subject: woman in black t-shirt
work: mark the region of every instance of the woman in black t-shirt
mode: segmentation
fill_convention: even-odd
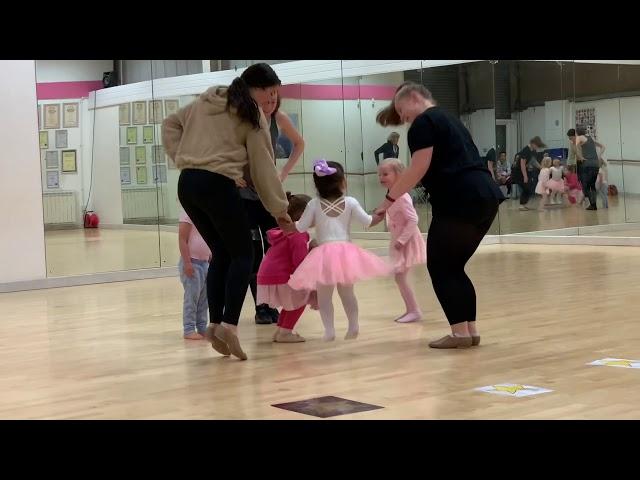
[[[378,114],[377,121],[384,126],[410,123],[408,142],[412,157],[410,166],[388,194],[376,213],[384,213],[396,199],[411,189],[421,180],[430,197],[433,215],[427,238],[427,265],[436,295],[451,326],[452,334],[430,343],[431,348],[464,348],[477,345],[481,342],[476,325],[476,296],[474,286],[463,269],[490,228],[504,196],[492,178],[469,133],[460,120],[436,105],[429,92],[424,86],[406,81],[399,87],[391,104]]]
[[[512,170],[512,175],[513,183],[517,184],[521,187],[520,206],[520,210],[528,210],[530,209],[526,206],[534,190],[537,183],[537,175],[540,169],[540,165],[537,159],[536,153],[538,149],[542,149],[546,147],[539,136],[535,136],[517,155]]]

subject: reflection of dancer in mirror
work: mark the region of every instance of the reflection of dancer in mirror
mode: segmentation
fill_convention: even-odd
[[[392,132],[388,137],[387,142],[378,148],[374,153],[376,165],[379,165],[380,162],[379,157],[381,153],[383,155],[383,159],[394,158],[399,158],[399,148],[398,144],[400,136],[398,132]]]
[[[507,160],[506,153],[505,151],[501,151],[498,157],[498,161],[496,167],[496,181],[498,185],[506,187],[507,195],[510,195],[512,186],[511,177],[511,166]]]
[[[596,184],[600,163],[600,156],[605,152],[605,146],[597,142],[588,134],[586,129],[578,126],[575,130],[571,129],[568,133],[570,141],[574,143],[576,147],[576,155],[578,166],[580,181],[582,183],[584,196],[589,200],[589,206],[586,210],[597,210],[597,193]],[[600,154],[599,155],[596,148],[600,148]]]
[[[568,200],[565,185],[563,179],[564,174],[560,159],[556,157],[553,160],[550,169],[550,174],[551,178],[547,181],[547,188],[549,189],[551,196],[551,204],[563,204],[562,199]]]
[[[516,156],[516,162],[512,169],[512,181],[520,186],[521,191],[520,196],[520,210],[523,211],[529,210],[527,204],[534,190],[537,180],[537,173],[540,168],[536,155],[537,150],[547,148],[539,136],[535,136]]]
[[[379,223],[382,219],[381,215],[372,216],[366,213],[356,199],[345,195],[346,189],[346,181],[344,169],[340,163],[315,160],[313,178],[319,196],[309,202],[301,218],[296,224],[297,231],[304,232],[314,226],[318,247],[311,250],[290,278],[289,284],[294,290],[317,291],[318,306],[325,331],[323,340],[332,342],[335,338],[333,292],[337,289],[348,320],[348,328],[345,339],[355,339],[359,334],[358,311],[358,303],[354,293],[354,284],[359,281],[389,274],[391,269],[380,257],[350,242],[350,232],[352,219],[367,227]]]
[[[294,226],[287,212],[288,202],[276,169],[266,119],[258,106],[276,97],[280,81],[273,69],[267,64],[256,64],[245,70],[241,76],[234,79],[230,86],[214,86],[199,96],[197,100],[166,118],[162,126],[162,141],[168,155],[181,171],[178,183],[178,198],[187,214],[212,251],[213,261],[207,275],[207,292],[211,322],[206,333],[214,349],[225,356],[231,354],[243,360],[248,359],[237,337],[237,326],[251,273],[253,253],[249,220],[234,180],[241,177],[245,166],[251,164],[252,179],[266,209],[283,229],[289,230]]]
[[[399,323],[408,323],[417,321],[422,318],[422,313],[415,298],[414,292],[409,284],[408,277],[409,270],[414,266],[426,264],[426,245],[418,227],[418,215],[413,205],[409,194],[405,193],[386,211],[387,223],[391,236],[390,250],[389,255],[394,269],[395,279],[405,304],[406,309],[404,314],[394,320]],[[404,165],[397,159],[386,159],[379,168],[378,173],[381,184],[389,191],[396,183],[404,170]]]
[[[427,238],[427,265],[436,295],[451,326],[451,334],[429,344],[433,348],[466,348],[481,343],[476,324],[476,296],[473,284],[464,271],[466,264],[474,253],[493,222],[504,196],[492,178],[469,132],[459,119],[436,105],[429,91],[422,85],[406,81],[399,87],[391,104],[378,114],[377,121],[383,126],[411,123],[408,139],[412,163],[386,196],[376,213],[385,212],[420,180],[430,194],[433,216]]]
[[[269,249],[269,243],[266,232],[276,227],[273,218],[266,210],[252,185],[250,173],[248,167],[244,173],[244,179],[238,179],[236,183],[240,187],[240,191],[249,215],[253,237],[254,253],[254,262],[249,286],[255,303],[255,323],[260,324],[278,323],[279,314],[276,308],[270,308],[267,304],[259,304],[257,298],[257,273],[263,257]],[[269,128],[272,146],[275,152],[277,145],[277,140],[280,134],[279,129],[290,139],[294,146],[289,159],[280,174],[280,180],[284,181],[299,159],[304,149],[304,141],[287,115],[279,109],[281,99],[278,95],[267,98],[260,106],[265,114]]]

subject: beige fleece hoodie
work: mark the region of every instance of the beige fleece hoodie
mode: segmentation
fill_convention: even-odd
[[[201,169],[220,174],[234,180],[243,177],[243,169],[248,164],[250,169],[252,181],[265,208],[276,218],[284,216],[287,212],[288,202],[276,169],[268,126],[264,116],[261,112],[260,129],[253,128],[249,123],[241,121],[233,109],[226,111],[227,87],[216,86],[210,88],[190,104],[165,119],[162,125],[162,142],[167,153],[179,169]]]

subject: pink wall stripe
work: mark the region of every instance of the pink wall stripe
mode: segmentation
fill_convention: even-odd
[[[393,98],[397,86],[381,85],[323,85],[301,84],[281,86],[280,93],[282,98],[291,99],[320,100],[350,100],[363,99],[390,100]]]
[[[88,97],[89,92],[104,88],[101,80],[96,81],[57,82],[43,83],[37,83],[36,88],[38,100],[63,99]]]

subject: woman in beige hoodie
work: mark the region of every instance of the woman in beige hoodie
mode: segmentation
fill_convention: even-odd
[[[218,86],[209,88],[197,100],[165,119],[162,126],[162,141],[167,153],[181,171],[178,186],[178,196],[181,204],[212,251],[213,262],[207,277],[207,289],[210,319],[207,336],[215,350],[224,355],[232,354],[243,360],[248,359],[237,338],[237,326],[252,269],[253,252],[249,221],[235,182],[242,177],[245,166],[250,166],[251,179],[262,203],[283,229],[291,230],[293,225],[287,213],[288,202],[276,169],[269,131],[264,115],[258,106],[277,96],[280,80],[269,65],[257,64],[250,67],[228,87]]]

